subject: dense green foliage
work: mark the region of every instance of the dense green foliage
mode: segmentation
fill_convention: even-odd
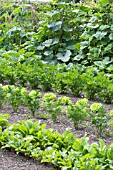
[[[96,6],[89,7],[82,4],[73,3],[72,1],[61,1],[57,0],[50,3],[44,4],[39,3],[33,4],[1,2],[0,11],[0,97],[0,108],[5,105],[11,105],[14,112],[19,112],[20,106],[26,107],[33,118],[37,115],[46,119],[51,118],[54,123],[57,123],[57,115],[69,117],[67,118],[73,122],[75,129],[79,129],[79,124],[84,124],[84,128],[88,125],[96,130],[96,133],[99,138],[102,137],[105,132],[111,132],[111,127],[113,127],[113,109],[108,114],[101,103],[94,103],[90,106],[87,99],[93,100],[97,99],[104,102],[109,103],[113,103],[113,45],[113,8],[109,0],[99,0]],[[0,145],[4,148],[12,148],[18,153],[23,153],[31,157],[38,159],[42,162],[50,162],[55,166],[63,170],[109,170],[113,169],[113,144],[107,147],[101,139],[98,144],[94,143],[90,145],[86,137],[80,139],[76,138],[71,134],[70,130],[66,130],[62,135],[51,129],[45,129],[46,125],[31,120],[25,121],[23,120],[15,124],[10,124],[8,121],[9,114],[0,115]],[[85,98],[79,100],[75,103],[72,102],[69,97],[58,97],[58,99],[54,93],[46,93],[43,97],[39,89],[46,91],[52,90],[53,92],[64,93],[70,93],[75,96]]]
[[[9,84],[25,86],[28,86],[32,88],[40,88],[47,91],[51,89],[60,93],[71,93],[75,96],[84,96],[91,100],[98,99],[107,103],[111,103],[113,100],[113,87],[112,44],[112,5],[101,0],[96,7],[88,7],[74,3],[54,2],[47,4],[18,4],[10,3],[7,7],[7,3],[2,3],[2,8],[0,8],[0,58],[0,83],[6,82]],[[57,63],[66,63],[61,65]],[[55,66],[51,64],[58,64]]]
[[[100,140],[99,145],[93,142],[90,146],[86,137],[80,138],[82,139],[75,138],[68,128],[62,135],[52,129],[47,129],[45,128],[45,124],[40,125],[38,121],[34,122],[30,120],[26,121],[21,121],[15,124],[11,124],[10,126],[3,130],[0,127],[0,143],[2,146],[2,148],[10,148],[14,149],[17,153],[22,153],[24,154],[40,160],[42,162],[47,162],[51,163],[55,166],[58,167],[63,170],[68,170],[66,169],[75,170],[86,170],[88,167],[88,170],[112,170],[113,168],[113,145],[108,146],[107,148],[102,140]],[[0,120],[5,118],[0,116]]]
[[[24,60],[23,53],[28,56],[32,53],[35,54],[35,57],[39,58],[47,63],[55,63],[62,62],[67,63],[72,62],[76,64],[86,65],[94,65],[101,70],[106,70],[111,72],[113,68],[111,64],[113,63],[112,54],[113,29],[112,25],[113,21],[112,6],[108,3],[101,0],[102,3],[98,3],[97,7],[88,7],[79,5],[75,3],[58,2],[58,3],[54,1],[48,4],[36,4],[32,5],[24,4],[21,5],[12,3],[7,6],[4,2],[0,11],[0,33],[1,37],[0,42],[0,47],[3,53],[7,55],[7,51],[11,50],[15,53],[21,51],[22,55],[20,54],[11,56],[15,58],[17,56],[20,60]]]
[[[112,74],[106,74],[102,71],[100,72],[94,68],[92,67],[83,68],[75,66],[76,65],[70,65],[66,66],[65,64],[56,65],[56,66],[49,64],[43,64],[33,56],[33,58],[30,57],[24,61],[25,62],[21,64],[21,63],[11,59],[5,59],[5,57],[2,57],[2,60],[0,64],[0,83],[4,83],[5,82],[12,85],[28,86],[35,89],[39,88],[45,91],[51,90],[55,91],[59,93],[70,93],[76,96],[83,97],[81,96],[87,97],[87,98],[92,100],[97,99],[99,99],[104,102],[108,103],[112,103],[113,101],[113,85]],[[2,91],[1,94],[2,95]]]

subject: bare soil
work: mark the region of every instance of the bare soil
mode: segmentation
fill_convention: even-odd
[[[37,160],[35,160],[31,158],[26,157],[22,155],[18,155],[12,151],[0,149],[0,170],[55,170],[56,168],[50,164],[42,164]],[[89,143],[97,142],[98,144],[98,137],[97,139],[96,129],[93,129],[89,126],[80,125],[78,130],[75,130],[72,122],[67,117],[59,115],[57,119],[57,122],[55,123],[52,122],[51,118],[46,119],[42,119],[37,112],[35,120],[40,120],[42,125],[42,123],[46,123],[48,125],[45,127],[49,128],[53,128],[60,133],[63,133],[66,129],[67,127],[71,128],[71,130],[75,137],[79,137],[80,138],[84,136],[85,134],[89,139]],[[0,110],[0,114],[8,113],[10,114],[9,121],[11,123],[15,123],[19,121],[20,120],[27,120],[29,111],[24,107],[22,106],[18,112],[19,113],[14,113],[11,107],[12,106],[3,106],[2,110],[1,108]],[[113,135],[109,136],[108,136],[104,134],[102,138],[104,141],[106,145],[111,145],[109,144],[113,143]],[[113,109],[113,104],[107,105],[102,103],[106,109],[107,113],[108,112]],[[72,97],[68,95],[74,103],[75,102],[80,98],[78,98]],[[95,101],[89,101],[89,104],[91,104]],[[56,94],[58,95],[56,96],[62,96],[60,95]],[[42,94],[44,94],[43,92]]]

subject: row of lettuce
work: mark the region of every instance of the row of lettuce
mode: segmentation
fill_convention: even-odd
[[[18,51],[23,48],[28,52],[33,52],[40,57],[40,59],[45,61],[48,63],[57,63],[61,62],[66,64],[71,62],[72,63],[79,64],[87,66],[93,65],[101,70],[109,68],[113,72],[111,67],[113,63],[112,55],[113,51],[112,43],[113,41],[113,10],[112,6],[109,2],[109,0],[100,0],[96,6],[88,7],[74,3],[68,3],[60,1],[59,2],[55,1],[45,4],[41,4],[37,3],[33,5],[21,3],[1,3],[0,14],[0,49],[8,51],[13,50]]]
[[[56,123],[58,115],[61,115],[63,119],[64,118],[68,117],[70,121],[72,121],[74,125],[75,129],[79,129],[79,126],[84,124],[84,126],[88,126],[89,125],[95,129],[98,137],[102,137],[103,134],[108,132],[110,134],[112,133],[113,123],[113,119],[112,121],[113,115],[113,110],[111,110],[108,114],[106,111],[104,107],[101,103],[96,102],[90,105],[89,106],[88,101],[86,98],[78,100],[76,103],[73,103],[71,99],[69,97],[63,96],[58,97],[53,93],[45,93],[42,97],[42,94],[38,91],[33,90],[29,92],[25,88],[12,86],[8,86],[8,85],[4,86],[0,85],[0,106],[4,105],[8,105],[12,106],[14,112],[17,112],[23,106],[25,110],[27,110],[26,109],[30,111],[32,117],[40,117],[46,119],[51,118],[54,123]]]
[[[92,170],[112,170],[113,168],[113,144],[106,146],[102,140],[99,140],[99,144],[94,143],[90,144],[88,142],[88,138],[84,137],[80,139],[73,136],[73,135],[68,128],[63,134],[59,134],[59,133],[52,129],[46,129],[46,124],[39,125],[41,124],[38,121],[34,122],[31,120],[24,121],[24,120],[17,122],[19,123],[13,124],[9,124],[8,120],[8,115],[0,115],[0,144],[3,148],[12,149],[18,153],[21,153],[39,160],[42,162],[51,163],[56,167],[57,167],[62,170],[68,170],[66,169],[73,170],[87,170],[85,169]]]
[[[109,70],[106,74],[104,71],[100,71],[97,69],[93,67],[83,67],[71,64],[66,65],[64,64],[56,64],[58,65],[46,64],[42,63],[39,58],[35,55],[30,53],[26,53],[25,55],[21,55],[18,59],[19,55],[16,51],[15,53],[11,51],[6,53],[2,53],[2,57],[0,57],[0,83],[4,84],[5,83],[12,85],[26,86],[31,88],[32,89],[36,89],[38,88],[45,91],[53,90],[54,92],[63,93],[71,93],[72,95],[81,97],[83,96],[91,100],[99,99],[104,102],[108,103],[112,103],[113,101],[113,74],[109,73]]]

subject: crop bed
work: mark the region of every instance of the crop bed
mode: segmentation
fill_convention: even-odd
[[[1,170],[16,170],[14,169],[21,170],[31,170],[29,169],[38,170],[53,170],[58,169],[52,165],[47,163],[43,164],[39,161],[35,159],[23,156],[23,154],[19,154],[17,155],[13,150],[9,149],[4,150],[0,149],[0,164]],[[57,118],[57,122],[55,123],[53,123],[51,119],[44,119],[40,117],[36,114],[36,118],[34,119],[35,121],[40,120],[41,122],[41,124],[46,123],[48,130],[49,128],[53,128],[57,131],[62,134],[66,129],[67,127],[71,128],[71,130],[75,137],[82,137],[85,135],[89,138],[89,142],[90,144],[95,142],[98,143],[98,139],[95,130],[90,128],[91,127],[86,127],[82,125],[81,124],[78,130],[75,130],[73,123],[68,120],[70,119],[66,118],[64,120],[64,117],[58,116]],[[22,105],[18,112],[19,113],[14,113],[12,107],[7,105],[8,106],[2,106],[4,107],[0,109],[0,113],[5,114],[5,113],[9,113],[10,114],[9,118],[9,122],[12,123],[16,123],[20,120],[28,120],[28,115],[29,111],[25,108],[23,108],[23,106]],[[113,139],[113,136],[111,136],[103,135],[102,139],[103,139],[106,145],[108,146],[112,143]],[[107,112],[108,113],[112,108],[113,110],[113,104],[103,104]],[[65,95],[71,98],[70,99],[75,103],[81,98],[77,98],[70,96],[72,95]],[[56,93],[56,96],[59,97],[64,96],[64,95],[60,95]],[[90,105],[94,102],[90,101],[89,102]],[[42,92],[43,96],[45,93],[46,92]],[[24,113],[23,111],[24,110]]]
[[[1,147],[0,152],[0,170],[33,170],[37,169],[42,170],[54,170],[58,169],[65,170],[113,170],[113,61],[112,57],[113,51],[113,8],[109,0],[101,0],[93,5],[84,6],[84,4],[78,4],[70,2],[62,2],[58,0],[50,3],[36,3],[30,4],[24,3],[15,3],[8,1],[0,2],[0,94],[0,143]]]

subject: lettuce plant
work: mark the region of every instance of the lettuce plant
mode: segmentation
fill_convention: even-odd
[[[107,147],[101,139],[99,140],[99,144],[95,143],[89,144],[88,142],[88,138],[84,137],[79,139],[80,138],[75,138],[68,128],[63,134],[60,134],[53,129],[46,129],[46,124],[44,124],[40,125],[39,121],[33,122],[35,121],[30,120],[24,121],[26,120],[22,120],[15,124],[12,124],[4,130],[2,131],[0,128],[0,144],[2,145],[2,149],[7,148],[12,148],[18,153],[22,153],[31,157],[36,158],[42,162],[46,162],[51,163],[57,167],[58,169],[67,170],[65,169],[70,169],[74,170],[77,169],[86,170],[87,168],[90,170],[95,170],[95,168],[98,170],[112,170],[113,168],[113,144],[112,144]]]
[[[21,87],[17,87],[16,89],[16,87],[12,85],[13,86],[8,86],[9,92],[7,94],[6,98],[11,106],[12,106],[14,112],[17,112],[19,108],[19,107],[22,103],[21,92]]]
[[[90,114],[90,119],[92,123],[92,127],[95,127],[97,132],[98,137],[102,137],[103,132],[105,129],[106,127],[107,129],[107,124],[109,120],[109,116],[108,118],[107,115],[106,111],[101,103],[93,103],[90,107],[90,111],[91,109]]]
[[[67,114],[70,119],[71,117],[72,122],[73,121],[75,129],[78,129],[79,128],[79,124],[83,121],[85,121],[88,115],[88,108],[89,104],[88,106],[88,101],[85,97],[84,99],[81,99],[76,102],[76,104],[73,104],[73,103],[68,106],[67,109]]]
[[[65,97],[58,97],[58,100],[57,100],[60,105],[65,105],[63,106],[67,105],[72,104],[72,102],[69,97],[63,96]]]
[[[36,112],[39,108],[40,106],[39,102],[39,98],[41,95],[42,94],[38,91],[32,90],[31,92],[26,94],[25,103],[28,107],[31,112],[31,114],[34,118]]]
[[[52,93],[48,93],[44,95],[42,99],[42,105],[45,110],[48,111],[48,112],[51,116],[53,122],[55,123],[57,118],[57,115],[62,113],[60,112],[62,111],[61,108],[60,103],[56,101],[55,102],[56,96],[56,95]]]

